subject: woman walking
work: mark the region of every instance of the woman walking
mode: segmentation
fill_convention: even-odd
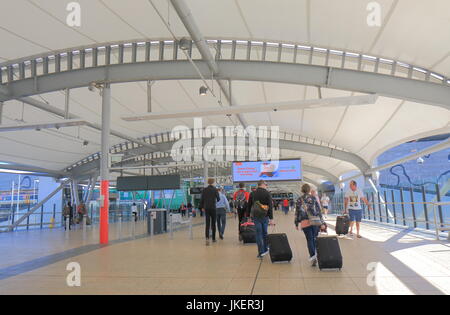
[[[301,189],[302,195],[297,201],[296,206],[295,221],[296,229],[299,230],[299,223],[305,235],[307,241],[307,245],[310,257],[310,261],[312,266],[316,266],[317,262],[316,247],[316,242],[320,229],[324,225],[324,221],[322,216],[321,209],[316,197],[311,195],[311,188],[308,184],[304,184]]]

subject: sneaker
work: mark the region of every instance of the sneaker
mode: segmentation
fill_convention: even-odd
[[[263,253],[259,255],[262,257],[266,256],[269,252],[268,250]]]
[[[209,240],[207,238],[206,242],[206,246],[209,246],[210,244]]]
[[[214,243],[216,243],[216,240],[214,239],[211,241]]]
[[[315,267],[317,263],[317,255],[315,255],[311,257],[310,256],[309,260],[311,264],[312,267]]]
[[[219,235],[219,237],[222,241],[224,239],[223,235]]]
[[[258,259],[262,259],[264,257],[260,254],[258,254],[257,257]]]

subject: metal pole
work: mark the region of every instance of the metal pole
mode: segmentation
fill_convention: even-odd
[[[150,81],[147,81],[147,110],[149,113],[152,112],[152,86],[154,82]]]
[[[82,223],[83,235],[83,239],[86,239],[86,235],[87,219],[86,214],[83,214]]]
[[[42,204],[41,209],[40,224],[40,229],[44,228],[43,227],[43,221],[44,211],[44,207]]]
[[[373,211],[374,221],[376,221],[377,220],[376,215],[376,209],[375,196],[374,192],[370,193],[372,194],[372,199]]]
[[[21,180],[21,176],[19,173],[19,177],[17,189],[17,211],[18,215],[20,211],[19,205],[20,201],[20,192]]]
[[[10,216],[10,224],[11,226],[14,222],[14,191],[15,183],[16,182],[12,181],[11,198]]]
[[[383,222],[382,214],[381,205],[381,200],[380,193],[378,190],[377,195],[378,205],[380,220],[380,222]]]
[[[433,204],[434,223],[435,227],[436,239],[437,240],[441,239],[439,237],[439,227],[437,221],[436,204]]]
[[[394,190],[391,190],[391,196],[392,204],[394,219],[394,224],[397,224],[396,207],[395,202],[395,197]]]
[[[3,109],[4,103],[2,102],[0,102],[0,124],[2,124],[2,119]]]
[[[414,191],[412,187],[410,188],[410,192],[412,207],[412,211],[414,226],[414,228],[417,228],[417,224],[416,217],[414,201]]]
[[[193,230],[192,226],[193,222],[192,215],[193,214],[189,213],[189,237],[192,241],[193,237]]]
[[[208,163],[205,159],[204,164],[203,174],[204,180],[204,187],[207,187],[208,183],[207,185],[208,177]]]
[[[173,239],[173,220],[172,216],[173,216],[171,212],[170,211],[169,217],[169,221],[170,235],[170,239]]]
[[[68,119],[70,118],[69,111],[70,94],[70,89],[66,88],[65,91],[65,104],[64,119]]]
[[[101,142],[102,153],[101,156],[101,198],[100,221],[100,244],[108,244],[108,227],[109,193],[109,140],[111,117],[111,89],[109,83],[105,83],[102,92],[102,119]]]
[[[425,186],[422,186],[422,196],[423,202],[424,214],[426,223],[426,227],[427,231],[429,229],[428,214],[428,210],[426,202],[426,195]]]
[[[118,216],[118,231],[119,235],[118,238],[121,239],[122,237],[122,213],[120,212]]]
[[[386,222],[389,223],[390,223],[389,216],[388,207],[387,192],[388,191],[384,190],[384,204],[386,216]]]
[[[441,201],[441,195],[440,191],[439,186],[438,184],[435,185],[436,193],[436,199],[438,203],[442,202]],[[442,206],[439,204],[438,209],[439,213],[439,219],[441,226],[443,226],[442,224],[444,223],[442,210]]]
[[[404,197],[403,192],[403,188],[400,188],[400,194],[401,202],[402,214],[403,224],[404,226],[408,225],[406,223],[405,212]]]

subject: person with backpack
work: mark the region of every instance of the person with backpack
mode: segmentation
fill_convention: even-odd
[[[307,245],[310,257],[310,262],[312,266],[317,266],[316,242],[319,232],[325,225],[322,215],[320,205],[317,200],[317,198],[311,195],[311,186],[305,183],[301,188],[302,196],[296,201],[295,225],[297,230],[299,230],[299,223],[305,235],[307,241]]]
[[[73,208],[71,203],[70,200],[64,208],[63,212],[64,218],[64,220],[65,224],[68,218],[69,220],[69,230],[71,230],[71,227],[73,223]],[[64,227],[66,231],[66,223],[64,226]]]
[[[83,221],[83,216],[87,214],[87,212],[86,207],[84,202],[80,202],[80,203],[77,208],[78,218],[78,222],[80,225]]]
[[[258,248],[258,254],[257,258],[262,258],[269,253],[267,236],[268,225],[273,225],[273,202],[272,197],[270,193],[267,189],[267,183],[263,180],[258,181],[258,186],[256,190],[250,194],[248,202],[247,213],[251,218],[255,225],[256,231],[256,241]]]
[[[249,194],[245,189],[245,184],[240,182],[239,186],[239,190],[236,191],[233,196],[234,206],[237,212],[238,216],[238,229],[240,225],[241,224],[247,210],[247,206],[249,198]]]

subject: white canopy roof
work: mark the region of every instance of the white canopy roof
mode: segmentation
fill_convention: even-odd
[[[295,44],[356,53],[398,61],[450,78],[450,2],[446,0],[381,0],[382,27],[369,27],[366,20],[368,13],[365,1],[355,0],[338,1],[332,0],[185,0],[204,38]],[[8,61],[34,55],[81,46],[93,46],[102,43],[123,41],[173,39],[148,0],[79,0],[81,7],[81,27],[69,27],[66,23],[66,2],[58,0],[15,0],[0,2],[0,62],[6,65]],[[444,108],[397,98],[381,96],[375,104],[368,105],[243,114],[247,123],[253,125],[279,125],[281,130],[335,146],[359,156],[372,166],[376,157],[385,150],[401,143],[426,136],[450,132],[450,110]],[[58,130],[0,132],[0,160],[56,170],[62,170],[87,156],[100,151],[100,131],[87,127],[69,127]],[[171,130],[176,125],[194,126],[192,119],[186,119],[134,122],[124,122],[120,117],[144,113],[147,109],[147,89],[145,81],[112,84],[112,128],[131,137],[137,138]],[[312,99],[319,98],[318,87],[280,83],[234,80],[232,93],[237,104],[241,105]],[[198,89],[204,83],[200,80],[183,80],[163,80],[155,82],[152,88],[153,111],[197,109],[219,106],[214,96],[199,96]],[[70,90],[70,112],[90,122],[101,123],[101,96],[84,87]],[[40,122],[59,118],[52,114],[15,100],[4,102],[2,124],[10,124],[15,121]],[[332,158],[306,152],[283,150],[283,157],[302,157],[305,164],[326,170],[337,177],[356,168],[353,164]],[[164,0],[152,0],[178,38],[190,36],[174,9]],[[64,91],[56,91],[32,97],[64,110],[65,98]],[[236,117],[213,116],[204,119],[204,124],[224,126],[236,123]],[[321,88],[322,98],[356,95],[361,93],[327,88]],[[316,174],[306,174],[312,179],[318,181],[326,179]],[[340,67],[340,60],[330,60],[330,66]],[[112,144],[122,143],[122,139],[111,136]],[[269,51],[267,55],[276,58],[276,51]],[[251,54],[260,54],[262,50],[253,50]],[[86,147],[82,145],[84,140],[90,141]],[[362,70],[372,71],[363,65]],[[218,86],[213,84],[218,95]]]

